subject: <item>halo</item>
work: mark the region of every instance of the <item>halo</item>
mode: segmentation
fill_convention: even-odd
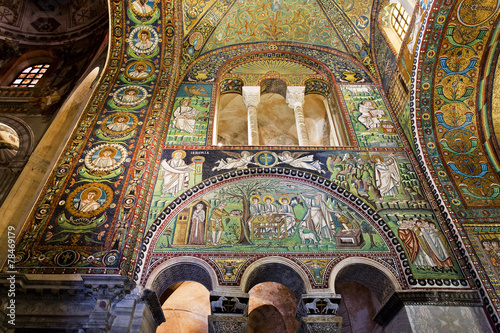
[[[140,36],[143,34],[147,34],[148,35],[148,39],[152,38],[151,37],[151,33],[147,30],[141,30],[137,35],[140,40]]]
[[[180,158],[184,158],[186,156],[186,152],[183,150],[177,150],[173,152],[172,153],[171,155],[173,159],[175,154],[176,156],[176,153],[180,152],[182,153],[182,157]]]
[[[259,201],[260,203],[261,199],[259,196],[253,195],[255,196],[251,196],[250,201],[252,201],[252,203],[255,198],[258,199],[258,203]]]
[[[280,203],[283,204],[283,200],[285,199],[289,202],[287,203],[290,203],[290,199],[288,197],[284,196],[282,197],[280,197],[279,200]]]
[[[376,163],[375,158],[381,159],[379,160],[382,162],[384,162],[384,158],[378,154],[376,154],[371,157],[372,161]]]
[[[114,157],[117,153],[117,150],[115,148],[111,147],[107,147],[99,151],[98,155],[101,157],[103,157],[103,152],[107,150],[111,151],[112,153],[110,157]]]
[[[130,91],[134,91],[136,96],[139,95],[139,90],[135,88],[129,88],[125,90],[124,91],[124,95],[125,95]]]
[[[87,199],[88,195],[88,193],[92,191],[97,193],[96,196],[98,200],[101,197],[102,193],[101,189],[100,189],[96,187],[90,187],[82,192],[80,196],[80,199],[83,200]]]
[[[188,101],[188,107],[191,103],[191,100],[187,98],[185,98],[181,100],[181,106],[184,101]]]
[[[119,118],[124,118],[127,120],[124,122],[127,122],[131,119],[127,116],[123,115],[118,115],[114,117],[112,121],[113,123],[117,123]]]
[[[144,70],[146,70],[148,66],[147,65],[145,62],[140,61],[140,62],[135,63],[134,68],[135,70],[137,66],[143,66],[144,68]]]
[[[272,204],[273,201],[274,203],[274,198],[271,196],[264,196],[263,199],[265,203],[266,199],[270,199]]]

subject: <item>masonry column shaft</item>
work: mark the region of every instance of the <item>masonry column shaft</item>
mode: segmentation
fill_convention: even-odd
[[[242,91],[243,100],[247,108],[248,128],[248,145],[259,145],[259,139],[257,117],[257,107],[260,101],[260,86],[243,86]]]
[[[305,119],[303,109],[305,94],[305,86],[287,86],[286,102],[294,111],[297,130],[299,143],[300,146],[309,146],[310,144],[306,126],[305,123]]]

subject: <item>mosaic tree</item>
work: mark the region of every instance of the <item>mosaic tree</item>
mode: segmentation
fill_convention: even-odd
[[[232,184],[219,190],[217,194],[222,200],[234,201],[242,203],[242,210],[240,218],[240,236],[237,244],[251,244],[246,226],[250,218],[250,198],[253,196],[260,196],[274,192],[274,184],[269,180],[264,181],[260,180],[258,181],[253,181],[242,183]]]

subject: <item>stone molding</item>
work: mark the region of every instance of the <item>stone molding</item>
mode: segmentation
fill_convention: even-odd
[[[378,312],[374,319],[379,325],[383,326],[387,325],[398,312],[407,305],[447,306],[481,307],[483,304],[480,296],[477,291],[399,291],[394,293]]]
[[[158,326],[163,322],[165,322],[165,318],[161,305],[157,296],[155,292],[147,289],[142,292],[141,301],[145,303],[148,307],[155,322]]]

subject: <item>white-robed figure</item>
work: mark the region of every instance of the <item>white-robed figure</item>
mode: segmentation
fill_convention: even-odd
[[[84,191],[83,191],[80,197],[80,201],[73,205],[79,211],[84,213],[91,212],[100,208],[101,204],[96,201],[100,199],[102,194],[101,190],[97,188],[90,188]]]
[[[376,109],[371,101],[365,101],[359,105],[359,112],[362,114],[358,118],[359,122],[360,122],[365,126],[367,130],[375,129],[380,126],[380,121],[379,119],[385,116],[385,111],[378,109]]]
[[[189,184],[189,173],[194,170],[193,164],[187,165],[183,159],[185,156],[185,152],[182,150],[177,150],[172,153],[172,159],[168,161],[164,159],[161,163],[161,167],[164,172],[162,190],[162,196],[165,196],[170,193],[173,197],[177,193],[187,188]]]
[[[151,34],[150,33],[149,31],[145,30],[141,30],[138,35],[139,39],[139,41],[133,45],[138,49],[141,50],[146,50],[150,49],[153,45],[153,43],[150,39]]]
[[[139,62],[134,66],[134,70],[131,72],[129,72],[129,76],[134,78],[139,79],[147,77],[149,74],[146,70],[147,67],[145,63]]]
[[[335,211],[326,205],[328,204],[324,201],[321,193],[317,193],[313,199],[307,198],[300,194],[300,195],[305,202],[307,206],[308,210],[301,223],[308,229],[317,233],[321,240],[325,238],[333,239],[334,235],[332,231],[330,226],[334,224],[333,218],[331,214]]]
[[[146,0],[135,0],[132,4],[133,9],[137,12],[141,14],[147,14],[152,11],[152,7],[147,4],[148,1]]]
[[[123,95],[119,98],[122,103],[134,103],[136,102],[141,98],[138,96],[140,91],[134,88],[130,88],[125,90]]]
[[[380,155],[375,155],[371,158],[375,164],[374,169],[374,173],[376,184],[382,196],[393,196],[399,193],[398,187],[399,188],[401,182],[401,178],[398,166],[396,161],[393,156],[390,156],[386,162]]]
[[[285,215],[286,226],[286,230],[289,236],[295,231],[296,216],[292,206],[290,204],[290,200],[286,197],[281,197],[279,200],[281,204],[281,205],[278,209],[278,213],[281,214]]]
[[[226,160],[222,159],[216,162],[218,165],[212,169],[212,171],[226,169],[230,169],[235,168],[240,170],[247,168],[248,163],[254,163],[252,158],[256,155],[244,150],[240,153],[227,151],[223,151],[226,155],[233,156],[226,159]]]
[[[110,167],[114,166],[117,162],[114,158],[114,157],[117,153],[116,149],[109,147],[100,151],[97,158],[93,160],[92,159],[92,164],[97,167]]]
[[[272,204],[274,200],[273,197],[269,196],[264,196],[263,200],[264,200],[263,208],[262,209],[261,214],[276,214],[277,212],[277,207]]]
[[[297,168],[301,168],[316,171],[320,173],[325,173],[325,171],[321,169],[322,164],[319,160],[315,160],[313,154],[301,156],[305,154],[301,152],[296,152],[292,153],[288,151],[283,151],[278,157],[281,163],[285,163]]]
[[[119,132],[124,131],[130,128],[131,127],[127,124],[128,120],[128,117],[119,115],[121,116],[119,116],[113,118],[113,122],[107,126],[108,129],[115,132]]]
[[[453,267],[453,263],[450,257],[450,255],[440,235],[440,231],[436,227],[434,223],[426,221],[423,221],[421,231],[422,229],[422,234],[428,245],[429,249],[432,253],[431,257],[432,257],[438,266],[447,267]]]
[[[260,215],[262,215],[261,214],[263,210],[263,206],[260,202],[261,200],[259,196],[252,196],[250,200],[251,202],[249,206],[250,214],[253,217]]]
[[[176,108],[173,114],[174,118],[173,123],[173,127],[174,127],[194,135],[196,122],[195,117],[198,115],[199,111],[194,108],[189,106],[192,100],[187,99],[183,99],[180,106]]]

